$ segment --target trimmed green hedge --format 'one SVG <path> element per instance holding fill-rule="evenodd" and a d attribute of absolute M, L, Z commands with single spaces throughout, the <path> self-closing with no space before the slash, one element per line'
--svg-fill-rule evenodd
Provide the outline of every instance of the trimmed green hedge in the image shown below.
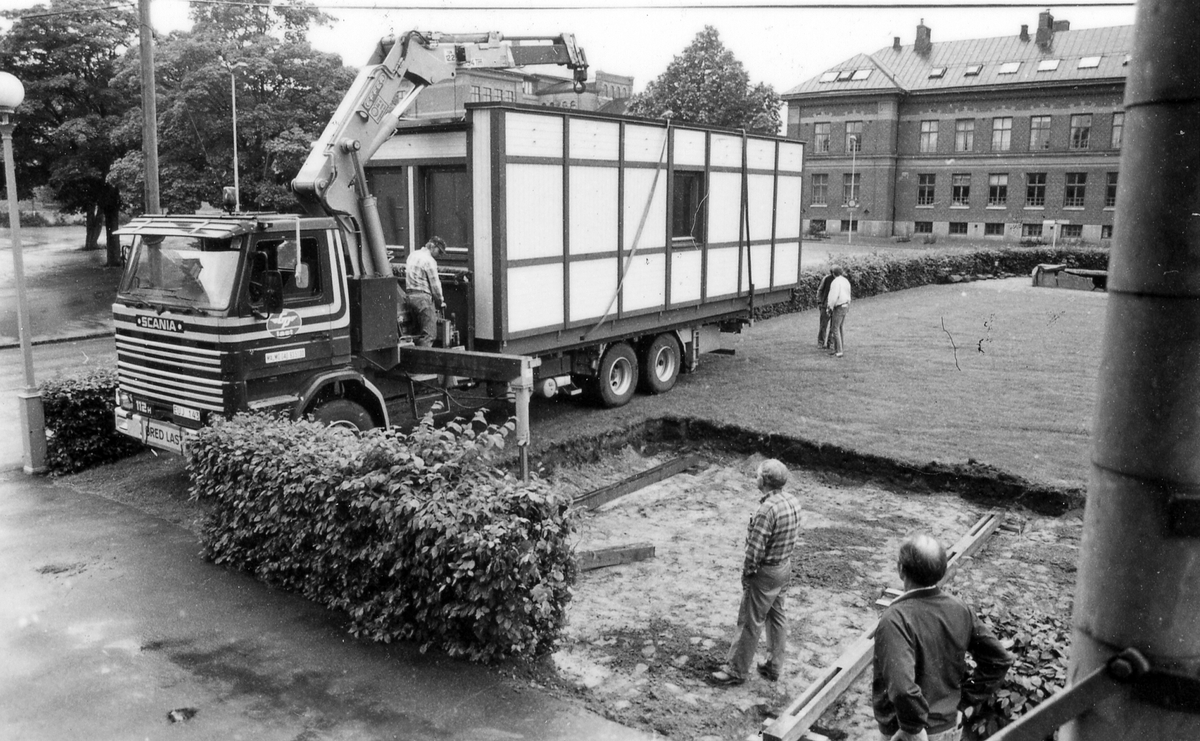
<path fill-rule="evenodd" d="M 39 387 L 42 397 L 47 435 L 47 465 L 50 473 L 56 475 L 76 472 L 93 466 L 112 462 L 139 452 L 143 447 L 141 443 L 116 431 L 114 421 L 115 395 L 118 382 L 115 370 L 94 370 L 83 375 L 43 382 Z"/>
<path fill-rule="evenodd" d="M 352 634 L 386 642 L 403 639 L 480 661 L 541 654 L 552 648 L 562 629 L 576 571 L 569 545 L 573 525 L 568 498 L 550 492 L 538 480 L 526 486 L 491 465 L 512 425 L 488 426 L 480 412 L 470 424 L 460 420 L 436 429 L 428 415 L 413 432 L 373 430 L 358 436 L 345 430 L 263 416 L 241 415 L 203 429 L 187 450 L 193 497 L 215 500 L 202 536 L 206 557 L 350 615 Z"/>
<path fill-rule="evenodd" d="M 985 248 L 969 252 L 936 248 L 915 248 L 908 252 L 897 254 L 875 253 L 843 257 L 838 263 L 845 269 L 855 299 L 928 285 L 954 282 L 956 276 L 961 280 L 1017 275 L 1031 276 L 1034 268 L 1040 264 L 1058 264 L 1087 269 L 1107 269 L 1109 251 L 1105 248 L 1082 246 L 1067 246 L 1056 248 L 1045 246 Z M 804 270 L 801 275 L 800 285 L 791 301 L 756 308 L 754 319 L 760 319 L 815 308 L 818 287 L 826 271 Z"/>

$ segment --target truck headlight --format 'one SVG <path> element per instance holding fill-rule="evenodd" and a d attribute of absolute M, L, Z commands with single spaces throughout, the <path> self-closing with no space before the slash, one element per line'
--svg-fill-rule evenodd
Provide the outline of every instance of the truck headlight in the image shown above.
<path fill-rule="evenodd" d="M 122 390 L 117 390 L 116 395 L 116 402 L 119 407 L 128 411 L 132 411 L 134 407 L 133 396 L 129 393 Z"/>

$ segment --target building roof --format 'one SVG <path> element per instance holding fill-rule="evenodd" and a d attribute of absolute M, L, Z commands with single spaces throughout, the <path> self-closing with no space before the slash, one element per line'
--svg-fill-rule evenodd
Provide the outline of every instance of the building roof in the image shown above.
<path fill-rule="evenodd" d="M 1121 79 L 1126 78 L 1133 39 L 1133 26 L 1055 31 L 1047 45 L 1039 45 L 1031 34 L 1024 40 L 1018 35 L 994 38 L 933 42 L 927 54 L 918 53 L 916 45 L 885 47 L 871 54 L 859 54 L 804 82 L 783 94 L 784 98 L 834 93 L 843 94 L 897 92 L 923 93 L 996 86 L 1036 86 L 1055 83 Z"/>

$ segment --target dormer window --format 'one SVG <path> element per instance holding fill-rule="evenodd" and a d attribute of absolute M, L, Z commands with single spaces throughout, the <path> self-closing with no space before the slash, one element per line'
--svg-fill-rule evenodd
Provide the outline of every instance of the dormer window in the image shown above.
<path fill-rule="evenodd" d="M 1021 62 L 1009 62 L 1001 65 L 998 70 L 998 74 L 1003 75 L 1016 74 L 1020 68 Z"/>
<path fill-rule="evenodd" d="M 943 78 L 947 70 L 947 67 L 935 67 L 930 71 L 929 75 L 929 79 L 938 79 Z"/>
<path fill-rule="evenodd" d="M 1101 60 L 1101 56 L 1092 56 L 1079 59 L 1077 69 L 1097 68 L 1099 65 Z"/>
<path fill-rule="evenodd" d="M 983 66 L 982 64 L 975 64 L 971 65 L 968 65 L 964 73 L 964 76 L 969 77 L 974 76 L 978 76 L 982 70 Z"/>
<path fill-rule="evenodd" d="M 852 81 L 860 81 L 867 80 L 871 74 L 872 70 L 870 69 L 861 69 L 855 71 L 852 77 Z"/>
<path fill-rule="evenodd" d="M 1061 61 L 1057 59 L 1040 60 L 1037 66 L 1037 72 L 1054 71 L 1058 69 L 1060 62 Z"/>
<path fill-rule="evenodd" d="M 827 83 L 835 81 L 837 79 L 838 73 L 835 71 L 831 71 L 829 72 L 823 73 L 819 79 L 819 83 Z"/>
<path fill-rule="evenodd" d="M 837 81 L 847 81 L 851 79 L 856 72 L 853 70 L 844 70 L 837 73 Z"/>

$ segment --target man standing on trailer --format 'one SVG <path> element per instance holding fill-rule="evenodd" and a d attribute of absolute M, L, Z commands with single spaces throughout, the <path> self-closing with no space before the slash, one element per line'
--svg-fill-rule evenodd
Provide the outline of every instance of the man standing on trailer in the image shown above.
<path fill-rule="evenodd" d="M 843 328 L 851 300 L 851 286 L 844 274 L 844 270 L 836 265 L 831 268 L 834 278 L 830 285 L 827 306 L 831 316 L 830 320 L 829 333 L 833 346 L 832 354 L 839 358 L 843 356 L 844 344 Z"/>
<path fill-rule="evenodd" d="M 1001 683 L 1014 660 L 970 607 L 957 598 L 942 592 L 938 586 L 947 571 L 947 556 L 941 545 L 928 534 L 915 534 L 901 544 L 897 567 L 906 591 L 883 612 L 875 634 L 872 690 L 874 714 L 883 738 L 892 741 L 959 741 L 962 734 L 960 707 L 984 700 Z M 968 678 L 966 655 L 969 651 L 977 666 Z"/>
<path fill-rule="evenodd" d="M 407 258 L 405 268 L 406 306 L 410 322 L 417 327 L 416 347 L 431 347 L 435 335 L 437 311 L 441 310 L 444 305 L 444 299 L 438 274 L 437 259 L 445 254 L 446 246 L 444 240 L 437 236 L 433 236 L 419 249 L 412 252 Z"/>
<path fill-rule="evenodd" d="M 757 665 L 757 672 L 769 681 L 777 681 L 782 671 L 786 653 L 787 621 L 785 613 L 785 593 L 792 574 L 792 553 L 796 545 L 801 520 L 799 503 L 795 497 L 784 489 L 789 475 L 786 466 L 778 460 L 770 459 L 760 464 L 755 481 L 762 495 L 758 508 L 751 520 L 747 536 L 742 575 L 743 594 L 739 610 L 736 633 L 729 650 L 726 665 L 710 676 L 714 684 L 725 686 L 740 685 L 746 681 L 760 635 L 765 625 L 768 661 Z"/>

